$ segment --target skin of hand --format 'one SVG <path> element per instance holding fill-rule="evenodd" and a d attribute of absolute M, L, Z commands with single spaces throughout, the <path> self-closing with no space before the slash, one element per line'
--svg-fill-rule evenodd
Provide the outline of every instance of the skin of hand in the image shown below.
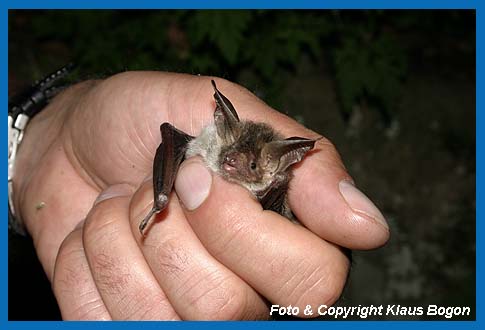
<path fill-rule="evenodd" d="M 156 72 L 127 72 L 102 80 L 86 81 L 72 86 L 54 99 L 29 125 L 18 154 L 14 184 L 15 208 L 33 239 L 37 254 L 51 283 L 64 319 L 176 319 L 266 319 L 270 317 L 268 303 L 298 306 L 302 312 L 307 304 L 315 310 L 322 304 L 330 305 L 338 299 L 346 281 L 350 265 L 339 246 L 355 249 L 372 249 L 383 245 L 389 239 L 389 229 L 381 213 L 364 194 L 355 188 L 334 147 L 327 139 L 321 139 L 303 161 L 296 165 L 289 192 L 290 207 L 305 227 L 295 225 L 272 211 L 264 211 L 259 203 L 242 187 L 227 182 L 208 171 L 198 157 L 186 160 L 179 171 L 168 208 L 157 216 L 143 238 L 138 231 L 139 222 L 153 205 L 153 194 L 151 177 L 153 157 L 161 139 L 159 129 L 160 123 L 167 122 L 191 135 L 197 135 L 204 126 L 212 122 L 215 105 L 209 77 Z M 241 118 L 269 123 L 285 136 L 320 137 L 293 120 L 275 111 L 241 86 L 217 78 L 218 87 L 233 103 Z"/>

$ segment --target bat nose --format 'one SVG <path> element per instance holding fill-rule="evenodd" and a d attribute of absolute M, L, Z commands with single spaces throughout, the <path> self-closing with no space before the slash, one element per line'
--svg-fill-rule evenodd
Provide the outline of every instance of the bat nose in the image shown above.
<path fill-rule="evenodd" d="M 236 158 L 235 154 L 229 154 L 224 157 L 224 163 L 229 165 L 232 166 L 236 166 L 237 162 L 237 158 Z"/>
<path fill-rule="evenodd" d="M 231 153 L 224 156 L 223 167 L 226 172 L 231 173 L 237 172 L 237 171 L 239 160 L 236 153 Z"/>

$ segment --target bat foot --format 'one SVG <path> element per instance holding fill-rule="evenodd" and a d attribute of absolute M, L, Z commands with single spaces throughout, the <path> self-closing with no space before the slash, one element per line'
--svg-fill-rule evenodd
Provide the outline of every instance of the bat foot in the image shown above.
<path fill-rule="evenodd" d="M 161 193 L 156 197 L 154 205 L 147 215 L 145 217 L 140 223 L 139 226 L 139 230 L 143 237 L 144 235 L 145 237 L 145 229 L 149 223 L 153 216 L 153 215 L 158 213 L 165 209 L 168 203 L 168 195 L 163 193 Z"/>
<path fill-rule="evenodd" d="M 145 236 L 145 232 L 144 231 L 154 214 L 156 214 L 160 212 L 162 210 L 155 206 L 154 206 L 140 223 L 139 226 L 139 230 L 142 236 Z"/>

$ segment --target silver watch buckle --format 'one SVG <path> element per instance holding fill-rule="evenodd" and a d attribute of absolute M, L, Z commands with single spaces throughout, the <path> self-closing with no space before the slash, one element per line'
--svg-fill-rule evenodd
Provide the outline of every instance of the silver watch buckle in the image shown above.
<path fill-rule="evenodd" d="M 30 117 L 24 114 L 19 114 L 14 123 L 14 118 L 9 115 L 8 118 L 8 197 L 10 209 L 13 215 L 15 211 L 12 198 L 13 194 L 13 185 L 14 167 L 18 148 L 23 138 L 25 128 L 30 119 Z"/>

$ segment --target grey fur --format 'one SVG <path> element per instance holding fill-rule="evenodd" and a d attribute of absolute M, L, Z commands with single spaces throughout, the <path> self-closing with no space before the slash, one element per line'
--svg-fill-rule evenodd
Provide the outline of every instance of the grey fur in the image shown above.
<path fill-rule="evenodd" d="M 289 150 L 282 150 L 278 153 L 281 144 L 292 144 L 292 140 L 286 140 L 269 125 L 247 121 L 239 121 L 234 126 L 235 136 L 230 136 L 226 140 L 218 134 L 217 126 L 213 124 L 209 125 L 203 129 L 200 135 L 188 143 L 186 154 L 186 158 L 200 155 L 209 169 L 231 182 L 237 183 L 250 191 L 260 202 L 274 185 L 284 188 L 284 200 L 276 211 L 294 222 L 298 223 L 290 209 L 287 197 L 288 184 L 292 177 L 291 165 L 302 160 L 305 153 L 314 146 L 307 146 Z M 235 155 L 241 159 L 246 160 L 236 166 L 235 173 L 231 173 L 225 170 L 226 159 L 227 155 Z M 249 165 L 247 159 L 253 159 L 256 166 L 253 171 L 246 169 Z M 272 160 L 269 154 L 276 155 Z"/>
<path fill-rule="evenodd" d="M 208 168 L 217 173 L 229 181 L 237 183 L 243 186 L 257 196 L 260 191 L 266 190 L 275 178 L 273 173 L 266 173 L 258 166 L 262 173 L 261 180 L 251 181 L 229 175 L 223 171 L 224 156 L 229 152 L 253 153 L 256 158 L 260 157 L 262 148 L 269 142 L 283 138 L 269 126 L 265 124 L 248 121 L 240 121 L 238 127 L 238 133 L 237 140 L 233 143 L 230 141 L 226 141 L 218 135 L 216 125 L 212 123 L 203 129 L 200 135 L 189 142 L 186 153 L 186 159 L 200 154 Z M 282 181 L 287 178 L 281 178 Z"/>
<path fill-rule="evenodd" d="M 291 165 L 301 161 L 307 152 L 313 148 L 316 140 L 312 140 L 298 137 L 284 138 L 267 124 L 240 120 L 236 111 L 230 100 L 218 90 L 214 81 L 212 81 L 216 106 L 214 113 L 214 123 L 205 127 L 197 137 L 190 136 L 167 123 L 161 125 L 162 142 L 157 150 L 154 161 L 153 171 L 154 195 L 154 205 L 145 218 L 140 222 L 139 229 L 142 234 L 153 215 L 162 211 L 167 205 L 170 192 L 181 161 L 185 158 L 200 155 L 209 169 L 231 182 L 237 183 L 250 191 L 261 203 L 264 209 L 270 209 L 297 223 L 290 209 L 287 198 L 287 189 L 292 176 Z"/>

